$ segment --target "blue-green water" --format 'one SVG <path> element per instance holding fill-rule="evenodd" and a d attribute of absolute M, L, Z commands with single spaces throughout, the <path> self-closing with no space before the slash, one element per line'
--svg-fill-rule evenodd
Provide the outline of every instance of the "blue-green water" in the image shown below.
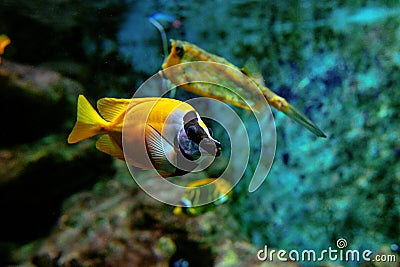
<path fill-rule="evenodd" d="M 0 3 L 0 34 L 7 34 L 12 42 L 6 49 L 3 60 L 34 67 L 45 67 L 69 79 L 48 89 L 46 81 L 35 85 L 27 74 L 27 86 L 10 82 L 6 72 L 0 72 L 1 109 L 5 122 L 2 128 L 0 152 L 1 167 L 0 202 L 8 219 L 0 231 L 2 252 L 0 264 L 17 264 L 35 257 L 37 246 L 42 253 L 47 247 L 34 242 L 29 257 L 14 256 L 13 252 L 39 238 L 45 240 L 57 228 L 63 215 L 79 211 L 81 198 L 73 195 L 82 191 L 95 192 L 106 202 L 112 197 L 103 192 L 113 178 L 117 187 L 133 183 L 123 164 L 113 162 L 111 158 L 94 149 L 93 142 L 73 147 L 65 145 L 67 135 L 73 126 L 77 92 L 83 92 L 94 103 L 98 98 L 107 96 L 129 98 L 144 81 L 159 70 L 164 58 L 160 33 L 147 19 L 156 12 L 173 15 L 182 23 L 177 27 L 164 24 L 168 38 L 186 40 L 212 53 L 224 57 L 239 67 L 250 57 L 256 58 L 268 87 L 285 98 L 305 114 L 327 134 L 327 139 L 318 138 L 274 109 L 277 142 L 274 162 L 266 180 L 256 192 L 250 194 L 247 189 L 257 161 L 251 159 L 230 203 L 223 205 L 229 212 L 213 215 L 220 220 L 234 220 L 239 237 L 260 250 L 266 245 L 273 248 L 291 250 L 314 249 L 320 251 L 335 246 L 338 238 L 346 238 L 349 249 L 376 251 L 400 240 L 400 144 L 399 139 L 400 71 L 400 7 L 396 1 L 210 1 L 194 3 L 183 1 L 70 1 L 41 2 L 7 1 Z M 246 120 L 251 141 L 258 130 L 246 112 L 235 108 L 240 117 Z M 139 228 L 151 232 L 164 227 L 143 217 Z M 113 248 L 100 257 L 94 248 L 94 258 L 110 259 L 117 249 Z M 155 211 L 165 216 L 174 216 L 166 205 Z M 178 89 L 177 98 L 187 99 L 195 96 Z M 179 229 L 162 232 L 174 240 Z M 222 224 L 218 231 L 232 231 L 230 223 Z M 80 207 L 92 212 L 90 216 L 98 216 L 94 208 Z M 337 262 L 346 266 L 358 266 L 359 263 Z M 73 246 L 64 240 L 59 249 Z M 122 227 L 136 227 L 134 223 L 121 223 Z M 224 234 L 205 231 L 217 238 Z M 257 146 L 253 146 L 250 154 L 257 154 Z M 216 256 L 213 264 L 223 266 Z M 14 111 L 23 110 L 23 119 Z M 322 265 L 305 261 L 304 265 Z M 128 211 L 118 205 L 120 213 Z M 102 211 L 106 221 L 109 214 Z M 102 223 L 95 224 L 104 231 Z M 147 257 L 158 261 L 153 254 Z M 152 204 L 142 204 L 150 209 Z M 246 257 L 257 258 L 249 253 Z"/>

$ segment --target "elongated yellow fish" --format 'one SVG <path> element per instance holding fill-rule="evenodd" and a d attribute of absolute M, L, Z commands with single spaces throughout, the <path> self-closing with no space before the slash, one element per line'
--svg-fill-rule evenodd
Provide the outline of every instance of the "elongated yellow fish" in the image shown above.
<path fill-rule="evenodd" d="M 199 95 L 214 98 L 245 109 L 249 109 L 248 105 L 239 97 L 228 89 L 232 89 L 240 95 L 247 95 L 251 87 L 247 79 L 243 79 L 242 75 L 238 75 L 239 71 L 247 76 L 260 88 L 262 93 L 269 104 L 285 114 L 298 123 L 302 125 L 319 137 L 326 137 L 322 130 L 320 129 L 304 115 L 286 101 L 287 100 L 277 95 L 264 85 L 263 79 L 261 75 L 254 67 L 254 61 L 247 65 L 242 69 L 240 69 L 225 59 L 221 57 L 211 54 L 200 48 L 188 42 L 176 40 L 171 40 L 171 51 L 169 55 L 165 60 L 162 66 L 163 70 L 175 65 L 188 62 L 200 61 L 213 62 L 223 64 L 230 68 L 219 68 L 217 65 L 215 70 L 208 70 L 209 74 L 204 72 L 200 73 L 195 71 L 182 73 L 166 71 L 162 72 L 167 79 L 176 84 L 180 84 L 186 80 L 192 81 L 195 80 L 201 80 L 203 74 L 214 77 L 217 83 L 218 80 L 231 81 L 232 85 L 228 88 L 208 83 L 192 83 L 181 85 L 182 88 Z"/>
<path fill-rule="evenodd" d="M 173 213 L 176 215 L 183 215 L 194 216 L 202 214 L 215 208 L 215 206 L 220 205 L 228 201 L 232 191 L 231 192 L 232 187 L 229 182 L 222 178 L 205 178 L 191 183 L 187 185 L 187 189 L 181 198 L 181 202 L 182 206 L 178 206 L 174 208 Z M 214 183 L 210 186 L 204 187 L 205 185 L 212 183 Z M 198 206 L 202 203 L 209 203 L 207 204 Z"/>
<path fill-rule="evenodd" d="M 11 41 L 8 36 L 7 36 L 3 34 L 1 35 L 0 36 L 0 63 L 2 62 L 1 55 L 5 54 L 4 53 L 5 48 L 11 43 Z"/>
<path fill-rule="evenodd" d="M 136 167 L 147 170 L 156 168 L 163 177 L 167 177 L 184 174 L 186 170 L 180 169 L 177 165 L 171 164 L 171 160 L 175 162 L 186 160 L 190 162 L 198 158 L 204 150 L 209 154 L 218 156 L 221 149 L 220 143 L 212 137 L 208 129 L 194 108 L 188 104 L 174 99 L 152 97 L 127 99 L 105 98 L 98 100 L 97 105 L 99 113 L 95 110 L 84 96 L 80 94 L 78 101 L 77 121 L 68 138 L 68 143 L 75 143 L 102 133 L 96 144 L 97 149 L 112 156 L 126 161 Z M 123 129 L 127 132 L 124 144 L 122 135 Z M 127 152 L 123 150 L 124 145 L 130 148 Z M 144 149 L 140 150 L 143 144 Z"/>

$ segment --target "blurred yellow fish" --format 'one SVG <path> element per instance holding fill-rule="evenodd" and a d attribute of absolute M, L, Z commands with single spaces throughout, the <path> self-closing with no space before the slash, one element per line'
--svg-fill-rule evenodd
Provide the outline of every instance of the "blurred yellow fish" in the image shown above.
<path fill-rule="evenodd" d="M 206 178 L 191 183 L 186 187 L 188 187 L 185 192 L 181 198 L 181 202 L 182 206 L 178 206 L 174 208 L 173 213 L 176 215 L 180 215 L 195 216 L 212 210 L 218 205 L 220 205 L 228 201 L 232 193 L 232 187 L 229 182 L 222 178 Z M 209 183 L 213 183 L 211 186 L 203 187 Z M 209 203 L 204 205 L 197 206 L 202 203 Z"/>
<path fill-rule="evenodd" d="M 11 41 L 8 36 L 7 36 L 3 34 L 1 35 L 0 36 L 0 65 L 2 61 L 1 57 L 4 53 L 5 48 L 11 43 Z"/>
<path fill-rule="evenodd" d="M 216 156 L 220 154 L 221 146 L 219 142 L 212 137 L 208 129 L 194 108 L 188 104 L 174 99 L 153 97 L 125 99 L 105 98 L 98 100 L 97 105 L 99 113 L 95 110 L 84 96 L 80 94 L 78 101 L 77 121 L 68 138 L 68 143 L 75 143 L 99 134 L 103 134 L 96 143 L 97 149 L 112 156 L 126 161 L 133 166 L 146 170 L 155 168 L 164 177 L 168 177 L 183 174 L 187 172 L 170 163 L 185 160 L 192 162 L 200 157 L 203 152 Z M 123 151 L 122 128 L 129 133 L 124 134 L 125 141 L 132 151 Z M 140 148 L 142 143 L 146 145 L 141 152 Z"/>
<path fill-rule="evenodd" d="M 199 61 L 213 62 L 223 64 L 235 70 L 240 71 L 252 80 L 254 84 L 258 86 L 261 90 L 268 103 L 294 120 L 308 129 L 319 137 L 327 137 L 313 122 L 311 122 L 308 118 L 287 102 L 287 100 L 277 95 L 264 85 L 264 80 L 261 74 L 257 69 L 255 61 L 251 60 L 247 63 L 243 69 L 240 69 L 225 59 L 221 57 L 211 54 L 200 48 L 188 42 L 176 40 L 171 40 L 171 51 L 169 55 L 165 60 L 162 66 L 163 71 L 167 68 L 181 63 Z M 224 87 L 208 83 L 195 83 L 185 84 L 180 87 L 199 95 L 214 98 L 245 109 L 249 109 L 246 103 L 229 89 L 234 89 L 240 95 L 242 95 L 251 88 L 247 81 L 238 75 L 238 71 L 230 71 L 229 68 L 219 68 L 216 70 L 210 70 L 208 74 L 224 80 L 232 81 L 232 86 L 228 89 Z M 175 84 L 179 84 L 183 81 L 187 80 L 191 81 L 196 80 L 196 76 L 200 76 L 198 72 L 175 73 L 164 71 L 163 73 L 165 77 Z M 201 75 L 207 75 L 204 71 Z M 197 77 L 198 80 L 202 77 Z"/>

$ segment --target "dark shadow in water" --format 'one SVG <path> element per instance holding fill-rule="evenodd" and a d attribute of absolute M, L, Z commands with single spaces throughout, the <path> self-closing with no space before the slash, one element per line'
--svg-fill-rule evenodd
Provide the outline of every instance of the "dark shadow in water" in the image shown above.
<path fill-rule="evenodd" d="M 171 258 L 169 262 L 169 267 L 183 267 L 187 266 L 194 267 L 210 267 L 214 266 L 214 258 L 212 254 L 211 249 L 193 241 L 182 238 L 175 239 L 176 248 L 176 252 Z"/>

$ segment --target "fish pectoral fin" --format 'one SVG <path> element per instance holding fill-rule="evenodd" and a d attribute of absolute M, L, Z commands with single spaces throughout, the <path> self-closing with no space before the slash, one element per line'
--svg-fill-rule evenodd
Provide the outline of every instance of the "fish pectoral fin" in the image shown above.
<path fill-rule="evenodd" d="M 259 67 L 257 61 L 254 57 L 250 57 L 246 62 L 243 68 L 242 67 L 242 72 L 256 83 L 258 86 L 263 87 L 265 86 L 264 78 L 263 77 Z"/>
<path fill-rule="evenodd" d="M 175 152 L 174 148 L 166 139 L 162 137 L 160 133 L 151 126 L 149 124 L 146 128 L 146 143 L 148 151 L 150 155 L 151 159 L 157 170 L 169 172 L 169 171 L 174 172 L 171 168 L 175 169 L 167 157 L 167 155 L 173 155 Z"/>
<path fill-rule="evenodd" d="M 96 143 L 96 148 L 101 151 L 103 152 L 119 159 L 124 160 L 124 155 L 122 150 L 120 146 L 112 139 L 110 135 L 106 134 L 105 134 L 98 139 Z"/>

